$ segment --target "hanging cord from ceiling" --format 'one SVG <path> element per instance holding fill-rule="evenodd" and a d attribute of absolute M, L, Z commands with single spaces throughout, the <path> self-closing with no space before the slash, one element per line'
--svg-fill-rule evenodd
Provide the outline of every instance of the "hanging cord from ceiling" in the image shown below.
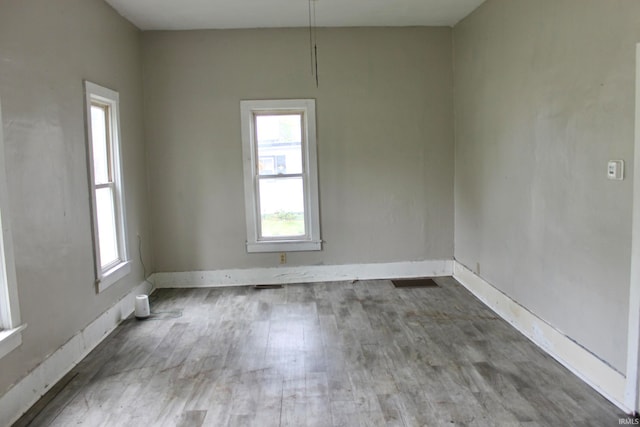
<path fill-rule="evenodd" d="M 316 0 L 308 0 L 309 28 L 310 57 L 311 63 L 311 75 L 315 77 L 316 87 L 319 87 L 318 70 L 317 41 L 316 11 Z"/>

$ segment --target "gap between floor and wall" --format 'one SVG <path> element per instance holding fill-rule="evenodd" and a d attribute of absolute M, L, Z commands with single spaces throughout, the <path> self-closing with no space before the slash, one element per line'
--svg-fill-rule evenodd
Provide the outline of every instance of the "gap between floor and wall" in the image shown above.
<path fill-rule="evenodd" d="M 0 398 L 0 425 L 11 425 L 57 382 L 113 331 L 121 322 L 134 312 L 135 295 L 149 294 L 158 288 L 213 287 L 267 284 L 283 284 L 382 279 L 452 276 L 487 306 L 556 360 L 625 412 L 632 414 L 633 410 L 624 404 L 625 376 L 592 353 L 531 312 L 460 263 L 453 260 L 431 260 L 429 261 L 385 263 L 379 264 L 333 265 L 245 269 L 167 273 L 155 273 L 100 316 L 61 347 Z"/>

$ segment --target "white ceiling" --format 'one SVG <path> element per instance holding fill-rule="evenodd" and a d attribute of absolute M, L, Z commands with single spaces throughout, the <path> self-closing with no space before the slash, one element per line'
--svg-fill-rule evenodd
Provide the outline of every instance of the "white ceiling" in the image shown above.
<path fill-rule="evenodd" d="M 309 0 L 106 0 L 112 7 L 142 30 L 172 30 L 281 27 L 303 27 L 309 24 Z M 316 12 L 316 26 L 321 27 L 350 26 L 453 26 L 486 0 L 314 0 Z"/>

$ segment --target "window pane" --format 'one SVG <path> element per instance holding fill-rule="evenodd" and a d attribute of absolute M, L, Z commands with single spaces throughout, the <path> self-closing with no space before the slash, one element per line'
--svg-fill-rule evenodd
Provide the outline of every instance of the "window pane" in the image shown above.
<path fill-rule="evenodd" d="M 302 114 L 291 114 L 287 115 L 256 115 L 256 125 L 258 169 L 260 175 L 281 174 L 297 174 L 302 173 Z"/>
<path fill-rule="evenodd" d="M 91 123 L 92 137 L 93 159 L 94 174 L 95 184 L 106 183 L 110 181 L 109 176 L 109 154 L 108 150 L 109 146 L 107 142 L 108 135 L 107 131 L 108 127 L 107 119 L 108 107 L 105 106 L 91 105 Z"/>
<path fill-rule="evenodd" d="M 304 212 L 304 197 L 303 182 L 301 177 L 293 178 L 267 178 L 259 180 L 259 187 L 261 226 L 262 237 L 302 236 L 306 235 L 305 229 Z"/>
<path fill-rule="evenodd" d="M 96 189 L 96 200 L 98 231 L 98 235 L 100 254 L 100 261 L 101 269 L 119 259 L 117 241 L 117 233 L 115 217 L 115 209 L 113 195 L 113 189 L 109 187 Z"/>

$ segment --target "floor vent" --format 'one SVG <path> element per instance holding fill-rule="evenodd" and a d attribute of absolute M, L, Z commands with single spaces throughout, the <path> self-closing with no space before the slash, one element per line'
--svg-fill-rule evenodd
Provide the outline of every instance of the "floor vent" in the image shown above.
<path fill-rule="evenodd" d="M 428 278 L 419 278 L 415 279 L 400 279 L 392 280 L 392 282 L 396 288 L 430 288 L 439 287 L 436 282 L 432 279 Z"/>
<path fill-rule="evenodd" d="M 283 288 L 283 286 L 279 284 L 270 284 L 272 285 L 267 284 L 265 285 L 254 285 L 254 289 L 262 290 L 265 289 L 278 289 Z"/>

